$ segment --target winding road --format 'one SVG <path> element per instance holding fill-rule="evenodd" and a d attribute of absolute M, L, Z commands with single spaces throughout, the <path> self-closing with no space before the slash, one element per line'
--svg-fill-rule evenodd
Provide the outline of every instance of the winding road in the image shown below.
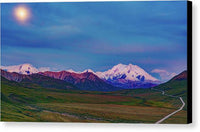
<path fill-rule="evenodd" d="M 183 97 L 176 96 L 165 94 L 165 92 L 164 91 L 152 88 L 152 90 L 158 91 L 162 93 L 162 95 L 163 95 L 175 98 L 179 98 L 182 104 L 182 106 L 177 110 L 171 113 L 160 120 L 155 123 L 155 124 L 159 124 L 162 123 L 162 122 L 170 117 L 183 109 L 185 105 L 185 103 L 182 98 Z"/>

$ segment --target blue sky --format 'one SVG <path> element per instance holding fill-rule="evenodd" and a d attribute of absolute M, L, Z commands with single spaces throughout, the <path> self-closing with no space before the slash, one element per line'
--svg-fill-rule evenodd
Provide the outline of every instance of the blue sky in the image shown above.
<path fill-rule="evenodd" d="M 20 24 L 13 15 L 14 8 L 20 5 L 20 4 L 1 4 L 2 9 L 1 12 L 1 62 L 3 66 L 14 65 L 25 63 L 29 63 L 36 67 L 50 67 L 51 70 L 61 70 L 72 69 L 76 71 L 82 71 L 86 69 L 91 69 L 95 71 L 104 71 L 119 63 L 127 64 L 131 63 L 140 66 L 153 75 L 157 74 L 159 72 L 150 72 L 155 69 L 164 70 L 169 73 L 179 73 L 186 69 L 187 57 L 187 14 L 186 1 L 180 1 L 176 2 L 172 1 L 173 2 L 123 2 L 67 3 L 37 3 L 21 4 L 27 7 L 31 11 L 31 16 L 29 20 L 26 24 Z"/>

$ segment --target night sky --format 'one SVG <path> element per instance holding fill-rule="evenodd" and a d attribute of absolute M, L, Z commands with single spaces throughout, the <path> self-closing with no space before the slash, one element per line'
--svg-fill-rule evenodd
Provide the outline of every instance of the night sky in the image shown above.
<path fill-rule="evenodd" d="M 123 2 L 67 3 L 46 3 L 12 4 L 1 4 L 1 65 L 5 66 L 29 63 L 36 67 L 47 67 L 55 71 L 71 69 L 75 71 L 82 71 L 86 69 L 91 69 L 95 71 L 105 71 L 120 63 L 125 64 L 134 64 L 140 66 L 152 75 L 159 74 L 163 80 L 175 73 L 177 74 L 188 68 L 187 67 L 187 6 L 186 1 L 175 2 Z M 15 7 L 22 5 L 29 9 L 31 15 L 29 20 L 25 23 L 19 23 L 13 14 Z"/>

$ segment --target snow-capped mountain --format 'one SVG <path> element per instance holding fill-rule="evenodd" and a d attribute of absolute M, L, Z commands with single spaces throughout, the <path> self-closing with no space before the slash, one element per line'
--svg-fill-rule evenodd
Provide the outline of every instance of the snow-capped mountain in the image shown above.
<path fill-rule="evenodd" d="M 111 69 L 107 71 L 103 72 L 96 72 L 96 75 L 100 78 L 115 86 L 127 88 L 146 88 L 154 86 L 158 84 L 159 82 L 159 80 L 153 77 L 149 74 L 143 69 L 136 65 L 128 64 L 130 65 L 118 64 Z"/>
<path fill-rule="evenodd" d="M 38 73 L 40 71 L 38 69 L 34 67 L 30 64 L 21 64 L 21 65 L 7 66 L 1 66 L 1 70 L 2 69 L 8 72 L 14 72 L 22 74 L 29 75 L 34 73 Z"/>
<path fill-rule="evenodd" d="M 139 66 L 130 64 L 129 65 L 119 64 L 115 66 L 111 69 L 107 71 L 103 72 L 96 72 L 96 76 L 97 75 L 101 78 L 107 80 L 123 79 L 131 81 L 143 81 L 141 82 L 148 81 L 157 81 L 159 80 L 153 77 L 141 68 Z"/>

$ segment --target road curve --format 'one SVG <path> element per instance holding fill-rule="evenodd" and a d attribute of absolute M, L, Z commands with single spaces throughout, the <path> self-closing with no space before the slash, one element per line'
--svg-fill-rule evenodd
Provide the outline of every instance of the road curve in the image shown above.
<path fill-rule="evenodd" d="M 183 97 L 181 97 L 170 95 L 165 94 L 165 92 L 161 90 L 151 88 L 154 90 L 162 92 L 163 95 L 169 96 L 175 98 L 179 98 L 182 104 L 182 106 L 177 110 L 171 113 L 160 120 L 155 123 L 155 124 L 159 124 L 162 123 L 162 122 L 170 117 L 183 109 L 185 105 L 185 103 L 182 98 Z"/>

